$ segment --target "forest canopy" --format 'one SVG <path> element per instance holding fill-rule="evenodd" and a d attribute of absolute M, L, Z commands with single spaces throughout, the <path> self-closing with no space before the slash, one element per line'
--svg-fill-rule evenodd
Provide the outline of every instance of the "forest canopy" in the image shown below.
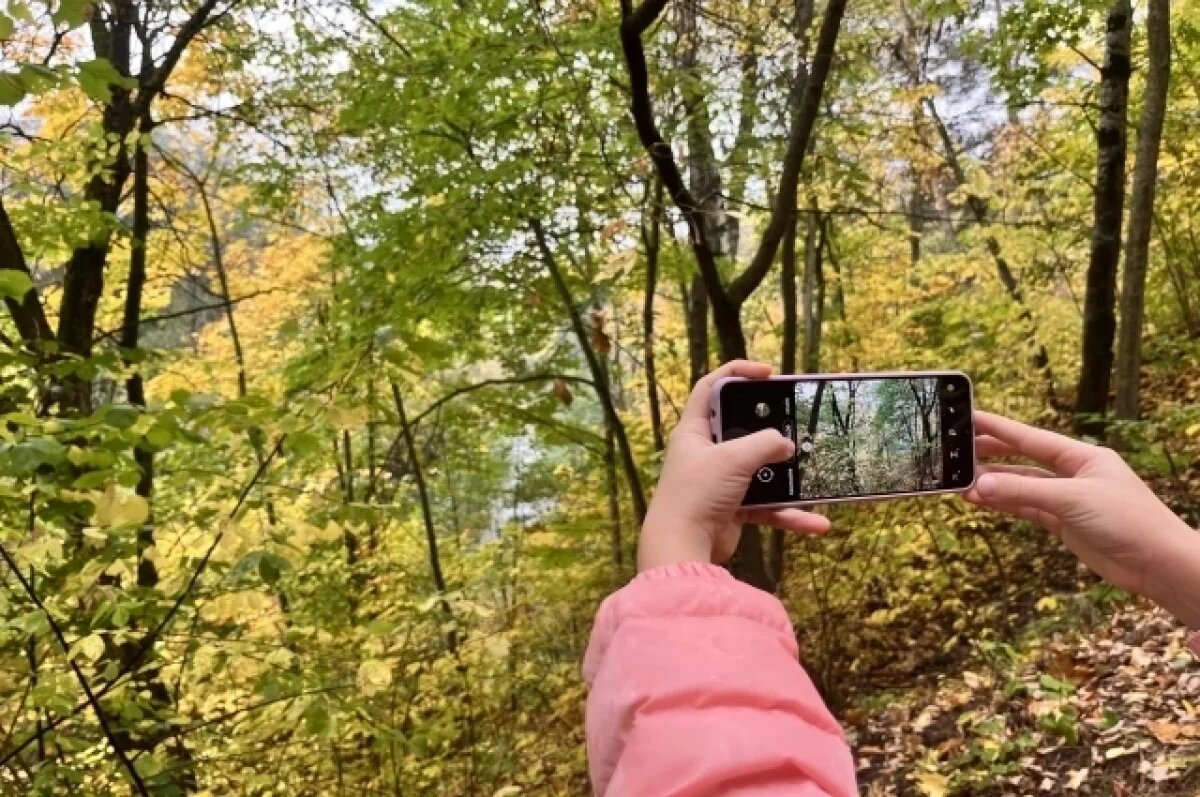
<path fill-rule="evenodd" d="M 598 602 L 635 575 L 635 544 L 669 436 L 693 383 L 718 363 L 749 355 L 788 373 L 958 369 L 970 375 L 980 406 L 1116 446 L 1188 522 L 1200 523 L 1200 142 L 1200 4 L 1192 0 L 858 0 L 421 0 L 2 0 L 0 21 L 0 794 L 270 795 L 430 794 L 499 796 L 588 794 L 580 660 Z M 829 509 L 835 531 L 820 541 L 749 527 L 729 568 L 738 578 L 781 597 L 794 620 L 808 672 L 849 733 L 865 794 L 1190 793 L 1200 786 L 1200 674 L 1182 652 L 1182 629 L 1079 569 L 1045 531 L 942 496 Z M 816 495 L 842 481 L 898 492 L 936 481 L 942 460 L 920 380 L 880 387 L 843 381 L 822 396 L 795 396 L 815 421 L 805 489 Z"/>

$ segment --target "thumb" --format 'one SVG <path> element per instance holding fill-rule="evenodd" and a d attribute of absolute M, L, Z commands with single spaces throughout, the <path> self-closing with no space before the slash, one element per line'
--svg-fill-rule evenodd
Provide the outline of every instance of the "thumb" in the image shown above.
<path fill-rule="evenodd" d="M 1052 478 L 995 472 L 983 474 L 968 494 L 969 498 L 982 505 L 1006 511 L 1013 511 L 1023 508 L 1037 509 L 1058 517 L 1068 511 L 1076 501 L 1076 483 L 1072 479 Z"/>
<path fill-rule="evenodd" d="M 769 463 L 786 461 L 793 456 L 795 449 L 794 444 L 775 429 L 765 429 L 752 434 L 719 444 L 718 448 L 725 456 L 718 458 L 725 475 L 748 479 L 758 470 Z"/>

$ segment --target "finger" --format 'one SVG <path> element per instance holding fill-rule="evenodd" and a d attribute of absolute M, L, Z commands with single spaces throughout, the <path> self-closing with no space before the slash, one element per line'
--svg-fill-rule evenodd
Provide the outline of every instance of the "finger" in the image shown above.
<path fill-rule="evenodd" d="M 789 508 L 759 509 L 748 510 L 745 515 L 747 522 L 765 525 L 797 533 L 819 535 L 828 532 L 830 528 L 830 522 L 827 518 L 820 515 L 798 509 Z"/>
<path fill-rule="evenodd" d="M 997 439 L 989 435 L 980 435 L 975 438 L 975 448 L 976 456 L 980 458 L 991 457 L 1019 457 L 1020 453 L 1012 446 Z"/>
<path fill-rule="evenodd" d="M 1094 455 L 1097 448 L 1088 444 L 1056 433 L 1041 429 L 1001 416 L 977 410 L 974 415 L 976 431 L 992 437 L 1012 447 L 1019 454 L 1051 468 L 1061 475 L 1072 476 Z"/>
<path fill-rule="evenodd" d="M 965 497 L 969 502 L 998 510 L 1035 523 L 1045 528 L 1056 535 L 1061 535 L 1063 524 L 1056 516 L 1041 510 L 1026 506 L 1001 507 L 992 507 L 981 503 L 976 495 L 975 498 L 969 492 Z"/>
<path fill-rule="evenodd" d="M 724 378 L 734 376 L 756 379 L 764 378 L 771 375 L 772 367 L 767 364 L 745 360 L 734 360 L 724 364 L 697 381 L 688 399 L 681 417 L 678 428 L 708 437 L 711 402 L 711 390 L 718 381 Z"/>
<path fill-rule="evenodd" d="M 993 473 L 1006 473 L 1031 477 L 1036 478 L 1059 478 L 1056 474 L 1046 469 L 1034 466 L 1020 465 L 1014 465 L 999 463 L 989 463 L 987 464 L 981 464 L 979 470 L 980 474 Z"/>
<path fill-rule="evenodd" d="M 716 460 L 729 476 L 747 480 L 766 464 L 789 461 L 794 454 L 794 444 L 774 429 L 765 429 L 746 436 L 718 444 L 717 449 L 721 454 Z"/>
<path fill-rule="evenodd" d="M 990 472 L 980 476 L 975 485 L 966 493 L 969 500 L 980 505 L 1011 512 L 1021 507 L 1029 507 L 1057 516 L 1069 511 L 1076 502 L 1078 483 L 1071 479 L 1055 478 L 1043 478 L 1016 473 Z"/>

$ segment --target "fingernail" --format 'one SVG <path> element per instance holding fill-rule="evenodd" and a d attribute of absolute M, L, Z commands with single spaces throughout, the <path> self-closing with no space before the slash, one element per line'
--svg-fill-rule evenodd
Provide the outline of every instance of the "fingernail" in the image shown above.
<path fill-rule="evenodd" d="M 984 474 L 977 480 L 976 488 L 979 494 L 984 497 L 991 497 L 995 492 L 997 486 L 995 477 L 991 474 Z"/>

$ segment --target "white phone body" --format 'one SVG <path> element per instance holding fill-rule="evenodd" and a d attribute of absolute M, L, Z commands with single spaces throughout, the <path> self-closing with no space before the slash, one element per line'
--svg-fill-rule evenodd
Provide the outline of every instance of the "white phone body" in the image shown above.
<path fill-rule="evenodd" d="M 965 381 L 967 392 L 967 407 L 974 408 L 974 390 L 970 377 L 961 371 L 939 370 L 935 371 L 844 373 L 777 375 L 758 380 L 741 377 L 726 377 L 716 383 L 710 393 L 710 422 L 713 442 L 723 442 L 722 391 L 729 383 L 754 382 L 842 381 L 898 378 L 903 379 L 957 377 Z M 974 425 L 973 412 L 967 412 L 965 419 L 960 421 L 964 430 L 962 439 L 969 442 L 969 456 L 964 458 L 963 464 L 970 464 L 969 482 L 948 487 L 905 492 L 892 492 L 792 500 L 746 505 L 752 508 L 776 508 L 799 507 L 837 503 L 864 502 L 967 492 L 978 478 L 978 467 L 974 451 Z"/>

